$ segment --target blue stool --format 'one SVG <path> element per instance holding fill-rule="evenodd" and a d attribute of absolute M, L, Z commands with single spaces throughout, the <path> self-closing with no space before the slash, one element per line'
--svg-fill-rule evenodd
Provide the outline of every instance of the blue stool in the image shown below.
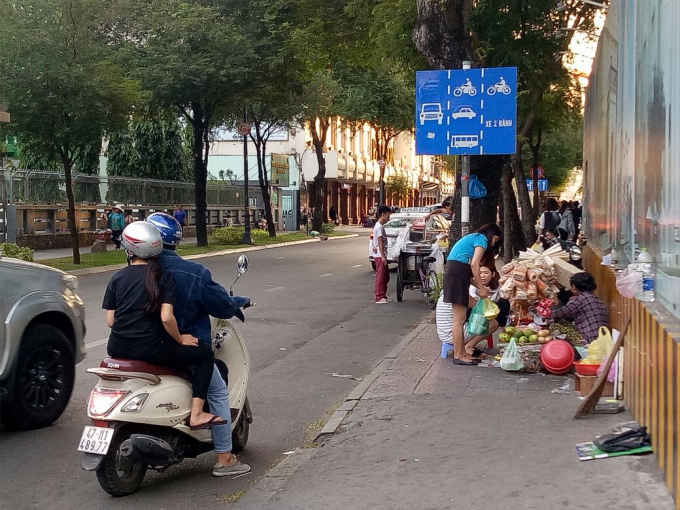
<path fill-rule="evenodd" d="M 454 345 L 443 342 L 442 343 L 441 359 L 445 359 L 448 357 L 448 353 L 449 351 L 454 349 Z"/>

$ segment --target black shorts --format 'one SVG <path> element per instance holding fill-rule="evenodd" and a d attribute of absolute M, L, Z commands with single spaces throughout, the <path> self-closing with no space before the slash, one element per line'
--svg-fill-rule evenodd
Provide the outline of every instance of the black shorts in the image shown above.
<path fill-rule="evenodd" d="M 447 261 L 443 286 L 444 298 L 444 302 L 468 307 L 469 303 L 469 289 L 473 275 L 472 270 L 470 265 L 457 261 Z"/>

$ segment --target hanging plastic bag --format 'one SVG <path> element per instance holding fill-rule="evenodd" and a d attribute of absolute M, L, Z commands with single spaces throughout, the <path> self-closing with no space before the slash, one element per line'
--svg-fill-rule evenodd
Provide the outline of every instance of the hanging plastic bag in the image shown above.
<path fill-rule="evenodd" d="M 436 259 L 430 264 L 430 268 L 434 270 L 438 274 L 443 274 L 444 270 L 445 258 L 442 250 L 440 244 L 434 244 L 431 251 L 430 256 Z"/>
<path fill-rule="evenodd" d="M 616 287 L 619 292 L 622 296 L 627 298 L 631 298 L 635 297 L 636 292 L 639 287 L 640 283 L 641 273 L 637 271 L 630 271 L 626 270 L 627 274 L 623 275 L 617 279 L 616 283 Z"/>
<path fill-rule="evenodd" d="M 473 309 L 468 322 L 468 329 L 469 333 L 475 336 L 484 335 L 488 335 L 489 327 L 489 321 L 484 314 L 484 299 L 483 299 L 478 301 L 478 302 Z"/>
<path fill-rule="evenodd" d="M 500 366 L 503 370 L 510 371 L 518 371 L 524 369 L 524 363 L 522 360 L 519 352 L 514 337 L 509 343 L 500 361 Z"/>
<path fill-rule="evenodd" d="M 485 187 L 479 180 L 476 175 L 470 175 L 469 180 L 469 197 L 471 200 L 485 198 L 487 195 L 487 191 Z"/>
<path fill-rule="evenodd" d="M 392 257 L 396 260 L 398 259 L 401 252 L 404 248 L 410 237 L 410 225 L 406 225 L 408 226 L 401 232 L 399 234 L 396 240 L 392 249 Z"/>
<path fill-rule="evenodd" d="M 490 321 L 496 319 L 500 312 L 498 305 L 490 299 L 485 298 L 481 300 L 482 304 L 483 314 L 486 319 Z"/>
<path fill-rule="evenodd" d="M 609 329 L 603 325 L 599 329 L 599 337 L 588 345 L 588 356 L 580 363 L 585 364 L 602 364 L 604 361 L 610 354 L 613 348 L 613 341 Z"/>
<path fill-rule="evenodd" d="M 616 358 L 613 362 L 607 375 L 607 381 L 614 383 L 613 382 L 615 381 L 617 366 L 618 359 Z M 597 376 L 600 376 L 604 370 L 608 357 L 603 360 L 603 363 L 599 367 L 597 371 Z"/>

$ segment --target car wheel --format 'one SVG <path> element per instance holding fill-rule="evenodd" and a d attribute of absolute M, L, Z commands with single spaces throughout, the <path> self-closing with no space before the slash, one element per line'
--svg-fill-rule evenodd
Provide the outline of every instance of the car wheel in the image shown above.
<path fill-rule="evenodd" d="M 24 430 L 46 427 L 58 419 L 68 404 L 73 388 L 75 376 L 75 362 L 73 350 L 67 337 L 56 327 L 44 324 L 39 324 L 29 327 L 22 338 L 14 374 L 14 390 L 12 399 L 3 415 L 3 421 L 14 428 Z"/>

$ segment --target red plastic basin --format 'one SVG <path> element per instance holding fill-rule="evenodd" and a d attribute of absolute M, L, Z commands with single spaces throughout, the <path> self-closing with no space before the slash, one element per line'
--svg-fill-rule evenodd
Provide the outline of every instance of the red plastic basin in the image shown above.
<path fill-rule="evenodd" d="M 545 344 L 541 352 L 541 359 L 544 366 L 549 372 L 558 375 L 566 373 L 571 370 L 574 362 L 575 356 L 574 350 L 571 344 L 563 340 L 553 340 Z"/>
<path fill-rule="evenodd" d="M 596 376 L 599 368 L 601 364 L 585 364 L 581 362 L 575 362 L 574 365 L 577 374 L 585 376 Z"/>

